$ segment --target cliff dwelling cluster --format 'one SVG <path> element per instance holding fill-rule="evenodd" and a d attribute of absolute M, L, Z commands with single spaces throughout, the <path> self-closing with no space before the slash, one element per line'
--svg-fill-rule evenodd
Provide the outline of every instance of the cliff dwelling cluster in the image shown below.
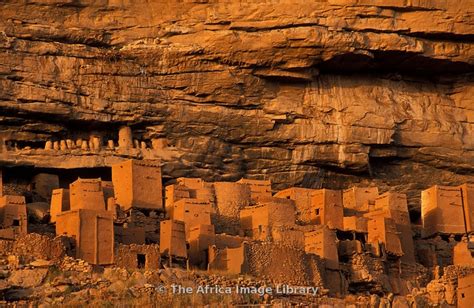
<path fill-rule="evenodd" d="M 454 187 L 434 186 L 423 191 L 421 197 L 422 213 L 419 221 L 411 221 L 405 194 L 391 191 L 380 194 L 377 187 L 352 187 L 344 190 L 312 189 L 294 187 L 274 192 L 269 180 L 242 179 L 235 182 L 206 182 L 199 178 L 177 178 L 163 187 L 160 162 L 147 160 L 125 160 L 111 166 L 111 182 L 97 178 L 78 178 L 62 189 L 56 174 L 40 173 L 35 175 L 29 188 L 49 203 L 33 202 L 27 204 L 24 196 L 0 193 L 0 244 L 6 247 L 15 247 L 16 243 L 33 234 L 29 229 L 41 233 L 39 226 L 54 227 L 55 235 L 47 240 L 49 247 L 60 240 L 64 254 L 100 266 L 114 266 L 132 269 L 157 270 L 164 267 L 181 267 L 191 271 L 200 270 L 232 275 L 247 274 L 256 277 L 271 277 L 271 282 L 305 286 L 317 286 L 331 296 L 342 296 L 353 293 L 366 292 L 373 294 L 410 294 L 413 289 L 425 287 L 437 294 L 434 299 L 463 307 L 474 306 L 474 243 L 469 236 L 474 228 L 474 185 L 468 184 Z M 459 269 L 447 285 L 443 280 L 454 269 Z M 54 258 L 52 252 L 42 252 L 44 258 Z M 32 256 L 27 254 L 17 260 L 18 264 Z M 442 283 L 446 284 L 442 292 L 435 288 Z"/>
<path fill-rule="evenodd" d="M 241 306 L 391 308 L 474 307 L 474 0 L 391 0 L 243 1 L 171 0 L 163 1 L 3 0 L 0 8 L 0 306 L 185 307 Z M 317 288 L 316 294 L 173 294 L 171 285 L 194 289 L 199 286 L 215 290 L 225 286 L 268 289 Z"/>

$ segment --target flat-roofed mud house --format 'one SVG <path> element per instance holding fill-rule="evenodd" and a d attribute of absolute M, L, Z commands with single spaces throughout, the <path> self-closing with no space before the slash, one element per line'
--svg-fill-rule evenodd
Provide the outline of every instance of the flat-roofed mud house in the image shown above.
<path fill-rule="evenodd" d="M 421 210 L 423 229 L 423 235 L 427 237 L 437 233 L 454 234 L 461 234 L 465 232 L 464 219 L 463 214 L 461 194 L 461 189 L 458 187 L 442 186 L 436 185 L 423 191 L 421 195 Z"/>
<path fill-rule="evenodd" d="M 105 265 L 114 263 L 114 244 L 113 221 L 113 214 L 104 210 L 76 209 L 58 214 L 56 225 L 56 233 L 59 235 L 65 235 L 74 239 L 76 246 L 76 257 L 84 260 L 92 264 L 98 264 Z"/>
<path fill-rule="evenodd" d="M 128 210 L 132 208 L 143 209 L 150 209 L 159 210 L 163 209 L 161 169 L 160 163 L 148 161 L 129 160 L 112 166 L 112 178 L 116 202 L 124 211 Z"/>
<path fill-rule="evenodd" d="M 21 196 L 3 195 L 0 199 L 0 222 L 1 226 L 0 233 L 0 237 L 13 239 L 20 235 L 27 233 L 27 215 L 25 197 Z"/>
<path fill-rule="evenodd" d="M 359 213 L 364 213 L 368 211 L 370 206 L 374 204 L 376 199 L 379 194 L 377 187 L 352 187 L 343 191 L 343 202 L 345 214 L 347 216 L 353 215 Z"/>
<path fill-rule="evenodd" d="M 114 215 L 111 210 L 107 210 L 102 189 L 101 179 L 79 179 L 70 184 L 69 193 L 69 198 L 70 210 L 60 212 L 56 212 L 56 235 L 66 235 L 74 240 L 76 252 L 76 257 L 84 260 L 92 264 L 112 264 L 114 259 L 114 230 L 113 223 Z M 60 203 L 66 198 L 62 195 L 67 191 L 61 191 L 58 197 Z M 64 208 L 62 205 L 56 207 L 56 210 Z"/>

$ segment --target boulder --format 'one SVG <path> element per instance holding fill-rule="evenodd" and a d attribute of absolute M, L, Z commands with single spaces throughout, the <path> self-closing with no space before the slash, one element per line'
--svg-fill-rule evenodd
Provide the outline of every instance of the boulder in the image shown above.
<path fill-rule="evenodd" d="M 29 288 L 39 286 L 43 281 L 48 273 L 48 269 L 23 269 L 21 270 L 17 270 L 12 272 L 12 273 L 8 279 L 9 284 L 13 286 L 25 288 Z"/>
<path fill-rule="evenodd" d="M 33 203 L 28 203 L 26 204 L 28 216 L 33 218 L 34 219 L 39 222 L 45 222 L 47 218 L 49 215 L 50 206 L 48 203 L 44 202 L 35 202 Z"/>

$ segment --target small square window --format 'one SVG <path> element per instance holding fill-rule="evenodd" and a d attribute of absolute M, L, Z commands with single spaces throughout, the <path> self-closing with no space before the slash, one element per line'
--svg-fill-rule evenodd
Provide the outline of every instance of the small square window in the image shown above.
<path fill-rule="evenodd" d="M 315 211 L 316 215 L 320 215 L 320 209 L 316 209 Z"/>

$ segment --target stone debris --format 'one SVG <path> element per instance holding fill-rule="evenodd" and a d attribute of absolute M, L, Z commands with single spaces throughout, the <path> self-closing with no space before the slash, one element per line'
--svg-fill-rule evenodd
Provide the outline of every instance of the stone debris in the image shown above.
<path fill-rule="evenodd" d="M 30 288 L 39 286 L 43 281 L 45 279 L 49 269 L 20 269 L 12 272 L 8 279 L 8 283 L 13 287 Z"/>
<path fill-rule="evenodd" d="M 88 273 L 92 272 L 92 266 L 85 261 L 80 259 L 76 259 L 68 256 L 66 256 L 58 265 L 61 270 L 66 271 L 72 271 Z"/>

